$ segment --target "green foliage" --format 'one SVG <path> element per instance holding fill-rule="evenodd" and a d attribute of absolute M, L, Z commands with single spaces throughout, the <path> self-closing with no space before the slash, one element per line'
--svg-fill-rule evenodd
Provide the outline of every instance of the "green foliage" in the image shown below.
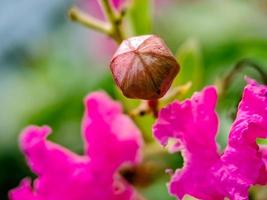
<path fill-rule="evenodd" d="M 195 91 L 200 89 L 202 85 L 203 75 L 203 68 L 204 70 L 202 55 L 200 45 L 197 40 L 193 39 L 189 39 L 186 41 L 180 46 L 176 55 L 178 63 L 180 64 L 180 71 L 178 75 L 174 81 L 173 85 L 176 86 L 191 82 L 192 85 L 190 89 L 186 94 L 187 97 L 191 96 L 191 94 Z"/>
<path fill-rule="evenodd" d="M 63 29 L 50 31 L 45 39 L 36 42 L 19 62 L 16 59 L 16 53 L 10 54 L 9 60 L 16 66 L 12 68 L 6 67 L 7 71 L 0 68 L 0 88 L 1 92 L 0 103 L 0 199 L 6 199 L 6 193 L 12 187 L 16 186 L 21 178 L 27 176 L 32 176 L 18 148 L 17 136 L 23 127 L 28 124 L 50 125 L 54 131 L 51 139 L 77 152 L 82 152 L 82 142 L 80 136 L 80 124 L 83 113 L 82 99 L 91 91 L 102 89 L 106 91 L 122 103 L 126 113 L 137 107 L 140 101 L 127 99 L 114 87 L 114 83 L 108 70 L 107 61 L 102 62 L 102 56 L 93 54 L 97 46 L 91 46 L 85 42 L 87 37 L 92 37 L 86 29 L 81 29 L 77 26 L 73 27 L 64 25 Z M 154 17 L 152 13 L 152 0 L 133 0 L 131 5 L 126 15 L 126 31 L 132 35 L 151 34 L 153 30 L 164 39 L 173 51 L 177 51 L 176 56 L 178 61 L 181 66 L 181 70 L 172 86 L 180 86 L 190 81 L 193 85 L 183 98 L 188 97 L 195 91 L 200 90 L 204 86 L 213 84 L 232 68 L 239 59 L 249 58 L 261 65 L 263 70 L 267 71 L 267 31 L 266 14 L 262 7 L 257 5 L 257 1 L 215 1 L 209 0 L 197 1 L 169 1 L 169 5 L 156 7 Z M 258 75 L 253 69 L 246 69 L 237 76 L 224 97 L 219 98 L 218 111 L 220 118 L 220 127 L 218 140 L 222 149 L 226 144 L 228 135 L 243 87 L 245 83 L 243 78 L 245 74 L 261 81 Z M 149 199 L 158 200 L 174 199 L 168 195 L 166 183 L 170 179 L 166 174 L 150 185 L 139 190 Z M 151 127 L 154 122 L 154 118 L 150 116 L 138 116 L 133 119 L 142 132 L 146 141 L 150 143 L 154 142 L 151 131 Z M 182 160 L 178 160 L 178 155 L 171 155 L 176 160 L 166 161 L 171 167 L 175 164 L 181 167 Z M 76 35 L 72 32 L 75 28 L 81 31 Z M 266 144 L 266 141 L 258 140 L 262 144 Z M 165 162 L 163 159 L 158 162 Z M 152 28 L 152 18 L 154 23 Z"/>
<path fill-rule="evenodd" d="M 152 29 L 152 25 L 151 6 L 151 0 L 133 0 L 128 12 L 128 19 L 130 23 L 133 33 L 131 34 L 136 35 L 150 34 Z"/>
<path fill-rule="evenodd" d="M 164 199 L 165 200 L 174 200 L 175 198 L 168 195 L 168 193 L 166 183 L 167 182 L 169 181 L 169 178 L 166 174 L 165 176 L 159 179 L 147 188 L 145 189 L 147 190 L 141 190 L 141 191 L 147 199 L 160 200 Z"/>
<path fill-rule="evenodd" d="M 152 132 L 151 128 L 155 120 L 153 116 L 149 115 L 145 115 L 147 116 L 134 116 L 133 119 L 137 125 L 140 129 L 143 135 L 145 140 L 148 142 L 152 142 L 153 140 L 152 136 Z M 115 98 L 119 100 L 122 104 L 125 111 L 127 113 L 131 112 L 133 109 L 137 108 L 140 103 L 141 103 L 140 100 L 129 99 L 125 97 L 119 89 L 115 86 L 114 85 L 115 97 Z"/>

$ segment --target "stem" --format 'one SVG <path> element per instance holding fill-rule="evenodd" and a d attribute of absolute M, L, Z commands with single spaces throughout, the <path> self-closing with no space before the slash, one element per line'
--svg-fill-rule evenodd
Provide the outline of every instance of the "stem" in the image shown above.
<path fill-rule="evenodd" d="M 143 116 L 149 113 L 150 113 L 150 111 L 148 105 L 148 101 L 144 100 L 143 100 L 141 101 L 140 102 L 140 103 L 136 108 L 132 110 L 128 113 L 130 117 L 135 118 L 133 117 L 139 116 Z"/>
<path fill-rule="evenodd" d="M 186 83 L 170 89 L 169 91 L 163 98 L 154 100 L 142 100 L 140 104 L 134 109 L 129 112 L 129 115 L 134 118 L 134 117 L 147 115 L 152 113 L 155 118 L 157 118 L 159 109 L 163 106 L 170 103 L 175 100 L 181 98 L 181 96 L 182 96 L 188 92 L 192 85 L 191 81 Z"/>
<path fill-rule="evenodd" d="M 83 12 L 77 8 L 72 8 L 70 9 L 68 14 L 70 19 L 76 22 L 78 22 L 87 27 L 102 33 L 112 38 L 118 44 L 119 44 L 125 39 L 124 34 L 122 30 L 122 20 L 125 14 L 125 9 L 123 9 L 118 13 L 111 5 L 109 0 L 99 0 L 100 5 L 106 17 L 108 22 L 105 22 L 91 16 Z"/>
<path fill-rule="evenodd" d="M 153 100 L 150 100 L 147 102 L 149 107 L 155 118 L 159 117 L 158 116 L 159 109 L 158 111 L 159 100 L 157 99 Z"/>
<path fill-rule="evenodd" d="M 138 188 L 145 188 L 155 182 L 157 179 L 166 175 L 165 170 L 166 168 L 170 168 L 172 167 L 172 163 L 171 162 L 174 156 L 176 157 L 178 155 L 174 154 L 169 154 L 169 152 L 165 149 L 160 146 L 156 143 L 152 143 L 154 144 L 148 144 L 144 147 L 143 156 L 142 162 L 140 164 L 132 166 L 125 166 L 120 169 L 120 174 L 130 183 Z"/>
<path fill-rule="evenodd" d="M 171 88 L 168 92 L 160 101 L 161 104 L 164 105 L 168 104 L 172 102 L 177 99 L 178 99 L 182 97 L 190 90 L 192 86 L 192 82 L 186 82 L 188 83 Z"/>
<path fill-rule="evenodd" d="M 124 36 L 121 25 L 123 16 L 123 14 L 119 14 L 115 11 L 111 5 L 109 0 L 99 0 L 99 2 L 107 19 L 110 23 L 111 25 L 111 37 L 119 44 L 124 40 Z"/>
<path fill-rule="evenodd" d="M 110 0 L 99 0 L 99 2 L 104 13 L 109 22 L 112 22 L 116 20 L 115 10 L 112 7 L 109 1 Z"/>
<path fill-rule="evenodd" d="M 71 8 L 68 14 L 70 19 L 76 22 L 78 22 L 82 24 L 87 27 L 97 31 L 103 33 L 107 35 L 111 35 L 111 28 L 109 24 L 100 20 L 97 19 L 83 12 L 77 8 Z"/>
<path fill-rule="evenodd" d="M 137 107 L 128 113 L 132 118 L 136 117 L 137 116 L 142 116 L 152 113 L 155 118 L 157 118 L 158 114 L 158 108 L 159 100 L 157 99 L 153 100 L 142 100 L 138 107 Z"/>
<path fill-rule="evenodd" d="M 260 66 L 252 61 L 248 59 L 244 59 L 237 62 L 237 63 L 231 71 L 223 78 L 220 91 L 221 91 L 221 95 L 224 96 L 230 85 L 233 81 L 236 75 L 237 75 L 246 67 L 250 67 L 254 69 L 258 72 L 262 79 L 263 83 L 267 85 L 267 74 L 262 70 L 261 66 Z"/>

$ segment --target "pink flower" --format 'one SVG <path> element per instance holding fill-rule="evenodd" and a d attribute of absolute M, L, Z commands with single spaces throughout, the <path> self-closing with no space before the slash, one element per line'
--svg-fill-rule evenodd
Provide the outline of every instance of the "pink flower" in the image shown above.
<path fill-rule="evenodd" d="M 32 188 L 30 179 L 26 179 L 21 182 L 20 186 L 12 190 L 9 195 L 11 200 L 111 200 L 121 200 L 138 199 L 137 195 L 133 188 L 119 175 L 118 170 L 123 164 L 137 164 L 140 160 L 140 149 L 142 145 L 142 141 L 140 132 L 130 119 L 126 115 L 122 114 L 122 109 L 119 103 L 112 101 L 105 93 L 99 92 L 95 92 L 88 96 L 85 101 L 86 109 L 82 128 L 85 145 L 85 150 L 84 155 L 78 155 L 61 146 L 46 139 L 51 131 L 49 127 L 45 126 L 41 127 L 31 126 L 25 129 L 21 135 L 20 144 L 29 165 L 33 171 L 38 177 L 34 182 Z"/>
<path fill-rule="evenodd" d="M 225 196 L 232 200 L 247 200 L 249 187 L 256 184 L 266 184 L 267 180 L 266 163 L 267 156 L 266 149 L 259 148 L 256 142 L 256 138 L 267 138 L 267 87 L 259 84 L 252 80 L 248 80 L 248 84 L 244 90 L 242 101 L 240 103 L 236 119 L 231 128 L 227 147 L 222 155 L 219 155 L 215 139 L 218 126 L 218 121 L 215 109 L 217 99 L 216 90 L 212 87 L 207 87 L 201 92 L 194 95 L 191 100 L 187 100 L 182 103 L 174 102 L 159 112 L 159 118 L 153 128 L 154 135 L 162 145 L 167 145 L 169 139 L 174 140 L 173 151 L 181 150 L 184 157 L 184 168 L 178 169 L 172 177 L 169 186 L 170 193 L 178 198 L 183 198 L 184 194 L 188 194 L 196 198 L 207 200 L 223 200 Z"/>

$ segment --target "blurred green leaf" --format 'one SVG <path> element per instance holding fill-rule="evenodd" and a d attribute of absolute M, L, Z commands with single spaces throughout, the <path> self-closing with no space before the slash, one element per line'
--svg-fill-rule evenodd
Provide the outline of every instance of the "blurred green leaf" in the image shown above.
<path fill-rule="evenodd" d="M 187 195 L 182 199 L 185 200 L 197 200 L 197 199 L 191 196 Z"/>
<path fill-rule="evenodd" d="M 192 84 L 191 89 L 187 92 L 186 96 L 190 96 L 193 92 L 201 87 L 201 85 L 203 77 L 203 63 L 201 49 L 199 44 L 197 40 L 193 39 L 188 39 L 186 42 L 181 45 L 177 52 L 176 57 L 180 66 L 180 72 L 174 81 L 173 87 L 174 86 L 176 86 L 184 84 L 190 81 L 192 82 Z"/>
<path fill-rule="evenodd" d="M 129 9 L 128 15 L 129 19 L 132 29 L 134 35 L 140 35 L 147 34 L 151 33 L 152 28 L 152 24 L 151 5 L 151 1 L 149 0 L 134 0 L 132 3 L 131 7 Z"/>
<path fill-rule="evenodd" d="M 258 138 L 257 139 L 257 144 L 262 145 L 267 145 L 267 140 L 266 139 Z"/>
<path fill-rule="evenodd" d="M 154 139 L 152 135 L 152 127 L 155 121 L 155 118 L 151 115 L 146 115 L 144 116 L 139 116 L 134 119 L 135 122 L 142 132 L 144 137 L 147 142 L 151 142 L 155 140 Z"/>
<path fill-rule="evenodd" d="M 152 126 L 155 120 L 153 116 L 151 115 L 146 115 L 144 116 L 135 116 L 134 119 L 133 119 L 141 131 L 146 141 L 149 142 L 153 141 L 152 132 Z M 132 111 L 134 109 L 139 105 L 141 101 L 139 100 L 134 99 L 130 99 L 124 96 L 120 90 L 115 86 L 115 96 L 122 104 L 125 112 L 128 113 Z"/>
<path fill-rule="evenodd" d="M 140 100 L 132 99 L 130 99 L 124 96 L 121 91 L 117 86 L 114 86 L 114 88 L 115 98 L 119 100 L 123 105 L 124 111 L 126 112 L 130 112 L 130 111 L 138 106 L 140 102 Z"/>
<path fill-rule="evenodd" d="M 166 184 L 169 180 L 169 178 L 166 174 L 165 176 L 160 179 L 159 179 L 147 188 L 146 189 L 141 191 L 142 193 L 147 199 L 160 200 L 164 199 L 165 200 L 174 200 L 175 198 L 170 196 L 168 193 L 167 189 L 167 185 Z"/>

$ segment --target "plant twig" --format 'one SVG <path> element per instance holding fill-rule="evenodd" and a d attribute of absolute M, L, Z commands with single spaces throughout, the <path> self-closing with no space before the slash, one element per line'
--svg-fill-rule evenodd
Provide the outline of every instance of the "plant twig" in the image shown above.
<path fill-rule="evenodd" d="M 159 100 L 157 99 L 155 100 L 142 100 L 138 107 L 137 107 L 131 111 L 129 113 L 130 116 L 134 118 L 134 117 L 138 116 L 142 116 L 152 113 L 155 118 L 157 118 L 158 112 L 158 106 Z"/>
<path fill-rule="evenodd" d="M 226 92 L 230 86 L 236 76 L 237 75 L 246 67 L 250 67 L 256 70 L 259 74 L 260 75 L 263 82 L 263 83 L 267 85 L 267 73 L 266 73 L 261 69 L 263 68 L 254 62 L 248 59 L 243 59 L 238 62 L 237 63 L 231 71 L 227 74 L 226 75 L 220 82 L 220 89 L 219 89 L 221 96 L 224 96 Z"/>
<path fill-rule="evenodd" d="M 176 99 L 177 99 L 183 95 L 187 92 L 188 92 L 192 85 L 191 81 L 186 83 L 172 88 L 169 91 L 163 98 L 154 100 L 148 100 L 150 101 L 145 100 L 141 101 L 141 103 L 134 109 L 129 112 L 129 115 L 134 118 L 134 117 L 139 116 L 143 116 L 152 113 L 155 118 L 157 118 L 159 109 L 163 106 L 167 104 L 168 104 Z"/>
<path fill-rule="evenodd" d="M 106 22 L 98 19 L 82 11 L 75 7 L 70 9 L 68 14 L 70 19 L 96 31 L 100 32 L 112 38 L 116 43 L 120 44 L 124 39 L 124 34 L 122 30 L 122 20 L 125 14 L 125 9 L 123 9 L 119 12 L 116 11 L 111 5 L 109 0 L 99 0 L 100 5 L 103 10 L 104 14 L 105 15 L 107 20 Z"/>
<path fill-rule="evenodd" d="M 73 21 L 78 22 L 82 24 L 87 27 L 97 31 L 103 33 L 107 35 L 111 35 L 111 29 L 110 24 L 107 23 L 93 17 L 85 13 L 77 8 L 74 7 L 70 9 L 68 13 L 69 18 Z"/>
<path fill-rule="evenodd" d="M 190 90 L 192 86 L 192 82 L 186 82 L 188 83 L 171 88 L 167 93 L 161 100 L 160 102 L 164 105 L 168 104 L 175 100 L 180 98 L 184 95 Z"/>
<path fill-rule="evenodd" d="M 121 26 L 123 14 L 122 15 L 116 12 L 111 5 L 109 0 L 99 0 L 99 2 L 107 19 L 111 25 L 111 37 L 119 44 L 123 41 L 124 37 L 124 35 Z"/>

